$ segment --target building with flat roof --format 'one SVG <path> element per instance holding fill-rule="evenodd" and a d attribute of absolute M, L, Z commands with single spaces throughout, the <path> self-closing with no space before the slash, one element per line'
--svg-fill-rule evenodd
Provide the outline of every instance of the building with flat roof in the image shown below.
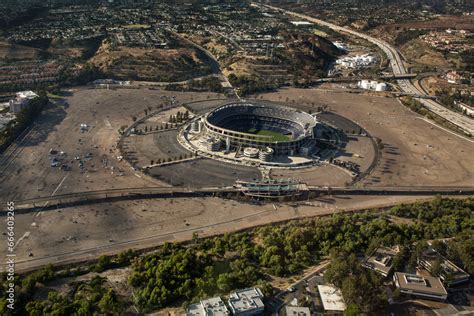
<path fill-rule="evenodd" d="M 23 92 L 18 92 L 16 93 L 16 97 L 12 99 L 9 101 L 10 111 L 11 112 L 16 114 L 20 112 L 29 106 L 29 102 L 33 99 L 37 97 L 38 97 L 38 95 L 32 91 L 21 91 Z"/>
<path fill-rule="evenodd" d="M 341 290 L 331 285 L 318 285 L 318 291 L 320 295 L 323 306 L 325 311 L 338 311 L 342 312 L 346 309 L 346 305 L 343 298 Z"/>
<path fill-rule="evenodd" d="M 362 264 L 363 267 L 373 270 L 377 272 L 386 277 L 392 272 L 393 266 L 393 258 L 399 252 L 387 247 L 381 246 L 376 249 L 372 255 L 365 260 Z"/>
<path fill-rule="evenodd" d="M 425 269 L 431 273 L 433 273 L 433 267 L 438 261 L 440 265 L 440 277 L 443 282 L 449 286 L 461 284 L 470 281 L 470 275 L 458 266 L 443 256 L 433 249 L 429 248 L 430 249 L 426 250 L 418 260 L 418 264 Z"/>
<path fill-rule="evenodd" d="M 437 300 L 443 301 L 447 299 L 447 292 L 442 283 L 440 278 L 434 277 L 425 277 L 413 274 L 409 274 L 400 272 L 395 272 L 393 277 L 396 287 L 404 294 L 413 295 L 422 298 Z"/>
<path fill-rule="evenodd" d="M 281 316 L 311 316 L 311 313 L 309 308 L 307 307 L 291 306 L 287 305 L 280 313 Z"/>
<path fill-rule="evenodd" d="M 233 315 L 243 315 L 245 316 L 262 314 L 264 310 L 263 295 L 259 288 L 248 288 L 246 289 L 238 290 L 230 294 L 228 304 Z"/>
<path fill-rule="evenodd" d="M 219 297 L 214 297 L 206 300 L 201 300 L 199 303 L 188 305 L 186 316 L 226 316 L 230 315 L 229 311 L 223 300 Z"/>

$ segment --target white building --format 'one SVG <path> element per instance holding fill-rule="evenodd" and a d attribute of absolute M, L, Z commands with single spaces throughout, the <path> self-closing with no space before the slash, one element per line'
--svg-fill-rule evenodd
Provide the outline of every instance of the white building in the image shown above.
<path fill-rule="evenodd" d="M 186 315 L 189 316 L 226 316 L 230 315 L 228 309 L 223 300 L 219 297 L 216 297 L 205 300 L 202 300 L 198 303 L 189 305 L 187 311 Z"/>
<path fill-rule="evenodd" d="M 10 111 L 11 112 L 16 114 L 20 112 L 24 109 L 28 107 L 30 101 L 35 98 L 39 96 L 38 95 L 32 91 L 22 91 L 24 92 L 20 92 L 16 93 L 16 97 L 12 99 L 9 101 Z"/>
<path fill-rule="evenodd" d="M 340 58 L 336 60 L 336 64 L 338 64 L 345 68 L 349 68 L 358 69 L 367 67 L 373 64 L 376 60 L 374 56 L 369 54 L 363 54 L 365 55 L 348 56 Z"/>
<path fill-rule="evenodd" d="M 233 315 L 241 315 L 246 316 L 263 314 L 264 309 L 263 298 L 264 296 L 259 288 L 247 288 L 249 289 L 238 290 L 230 294 L 228 304 L 231 310 Z"/>
<path fill-rule="evenodd" d="M 318 285 L 318 291 L 320 295 L 323 306 L 325 311 L 337 311 L 341 312 L 346 309 L 346 305 L 343 299 L 341 290 L 333 286 L 329 285 Z"/>
<path fill-rule="evenodd" d="M 290 306 L 286 306 L 284 310 L 283 308 L 284 313 L 279 313 L 282 314 L 284 314 L 280 316 L 311 316 L 310 308 L 306 307 Z"/>
<path fill-rule="evenodd" d="M 387 88 L 387 84 L 383 82 L 372 81 L 366 80 L 362 80 L 358 82 L 358 87 L 362 89 L 368 90 L 381 91 L 385 91 Z"/>

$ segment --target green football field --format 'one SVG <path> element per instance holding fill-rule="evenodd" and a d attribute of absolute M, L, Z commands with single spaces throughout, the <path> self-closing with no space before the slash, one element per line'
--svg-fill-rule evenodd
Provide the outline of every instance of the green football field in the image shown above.
<path fill-rule="evenodd" d="M 246 133 L 258 135 L 270 136 L 272 137 L 272 141 L 287 141 L 291 139 L 288 136 L 281 133 L 276 132 L 267 130 L 258 130 L 254 128 L 252 128 L 246 131 L 248 132 Z"/>

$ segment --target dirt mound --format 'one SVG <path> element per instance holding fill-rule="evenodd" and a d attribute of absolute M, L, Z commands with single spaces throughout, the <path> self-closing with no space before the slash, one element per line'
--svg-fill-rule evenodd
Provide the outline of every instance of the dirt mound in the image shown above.
<path fill-rule="evenodd" d="M 27 60 L 36 59 L 40 56 L 41 52 L 39 49 L 34 48 L 15 44 L 9 43 L 5 41 L 0 41 L 0 60 L 7 60 L 14 61 Z"/>
<path fill-rule="evenodd" d="M 211 74 L 211 68 L 206 62 L 206 58 L 200 52 L 193 48 L 165 49 L 119 47 L 112 50 L 107 44 L 104 44 L 90 61 L 103 72 L 116 79 L 127 80 L 162 81 L 168 82 L 182 81 L 201 76 Z"/>
<path fill-rule="evenodd" d="M 444 57 L 442 53 L 438 52 L 419 39 L 415 39 L 402 46 L 401 50 L 405 58 L 405 59 L 417 64 L 435 67 L 441 68 L 445 68 L 449 67 L 449 64 Z"/>

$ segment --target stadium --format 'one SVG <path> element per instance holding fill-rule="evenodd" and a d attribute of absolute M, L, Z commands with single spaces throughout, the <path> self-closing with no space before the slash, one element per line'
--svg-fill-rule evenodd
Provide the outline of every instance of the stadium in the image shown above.
<path fill-rule="evenodd" d="M 259 149 L 262 153 L 266 150 L 270 149 L 277 155 L 293 155 L 299 153 L 303 147 L 308 146 L 312 143 L 313 136 L 317 121 L 312 115 L 298 110 L 282 106 L 272 104 L 240 103 L 227 104 L 220 106 L 206 114 L 203 121 L 205 133 L 208 139 L 212 139 L 226 144 L 226 150 L 244 148 L 249 147 Z"/>

